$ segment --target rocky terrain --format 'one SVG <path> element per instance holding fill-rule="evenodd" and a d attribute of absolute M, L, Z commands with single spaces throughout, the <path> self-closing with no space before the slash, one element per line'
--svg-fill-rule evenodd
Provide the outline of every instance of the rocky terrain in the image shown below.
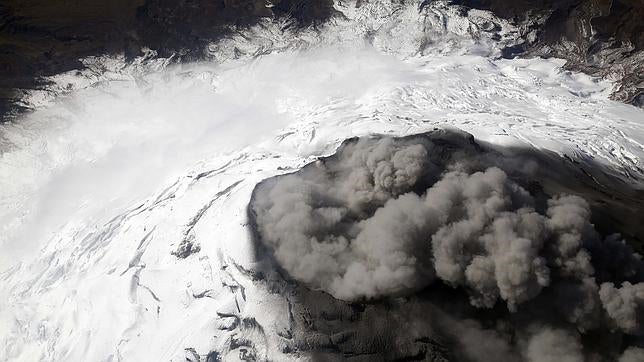
<path fill-rule="evenodd" d="M 327 20 L 332 14 L 332 3 L 325 1 L 307 1 L 291 0 L 275 1 L 268 8 L 266 0 L 186 0 L 176 1 L 164 0 L 76 1 L 10 0 L 0 3 L 0 114 L 8 118 L 22 107 L 19 101 L 22 90 L 46 87 L 45 77 L 82 67 L 79 59 L 89 56 L 123 53 L 129 59 L 141 55 L 144 48 L 154 49 L 160 57 L 176 56 L 176 60 L 190 61 L 202 58 L 205 44 L 240 27 L 253 24 L 261 17 L 286 16 L 294 18 L 301 27 Z"/>
<path fill-rule="evenodd" d="M 638 3 L 554 1 L 480 2 L 362 0 L 242 2 L 236 1 L 45 2 L 23 0 L 2 2 L 0 36 L 4 121 L 0 129 L 0 361 L 325 361 L 356 360 L 638 362 L 644 360 L 644 266 L 642 262 L 644 191 L 644 109 L 637 107 L 638 75 Z"/>
<path fill-rule="evenodd" d="M 517 48 L 509 49 L 507 55 L 554 57 L 568 60 L 566 67 L 572 70 L 580 71 L 600 77 L 616 80 L 619 85 L 612 95 L 615 100 L 642 106 L 644 99 L 644 22 L 644 0 L 600 0 L 586 1 L 582 0 L 544 1 L 492 1 L 454 1 L 467 7 L 490 10 L 499 16 L 521 22 L 530 17 L 541 17 L 545 20 L 537 25 L 538 37 L 527 41 Z"/>
<path fill-rule="evenodd" d="M 256 22 L 260 19 L 277 17 L 293 19 L 291 26 L 304 28 L 324 23 L 339 14 L 330 0 L 220 0 L 216 1 L 196 0 L 167 1 L 163 0 L 112 1 L 108 2 L 93 0 L 81 2 L 32 0 L 28 1 L 8 0 L 0 3 L 0 114 L 6 121 L 29 106 L 19 101 L 25 90 L 46 88 L 47 76 L 81 67 L 80 58 L 104 54 L 124 54 L 128 60 L 140 55 L 144 49 L 152 49 L 161 57 L 173 57 L 174 61 L 189 61 L 203 58 L 205 48 L 209 42 Z M 618 84 L 612 95 L 616 100 L 641 106 L 643 88 L 644 2 L 640 0 L 617 0 L 483 1 L 451 1 L 463 7 L 463 12 L 471 8 L 488 10 L 519 25 L 524 24 L 525 36 L 517 45 L 506 49 L 504 56 L 539 56 L 568 59 L 567 68 L 614 80 Z M 356 6 L 365 5 L 368 1 L 357 1 Z"/>

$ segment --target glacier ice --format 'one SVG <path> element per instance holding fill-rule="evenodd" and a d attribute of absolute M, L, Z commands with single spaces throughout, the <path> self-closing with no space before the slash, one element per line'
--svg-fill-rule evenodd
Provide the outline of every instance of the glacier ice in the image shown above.
<path fill-rule="evenodd" d="M 375 134 L 403 136 L 449 127 L 464 130 L 491 144 L 548 150 L 574 160 L 580 168 L 596 163 L 603 165 L 608 174 L 637 189 L 644 179 L 644 110 L 609 100 L 612 82 L 562 70 L 563 61 L 555 59 L 500 59 L 499 48 L 510 44 L 519 30 L 483 11 L 465 17 L 441 1 L 419 12 L 417 4 L 396 9 L 376 2 L 357 9 L 349 4 L 335 6 L 346 16 L 320 28 L 296 33 L 270 21 L 211 45 L 209 61 L 180 65 L 152 57 L 127 65 L 122 58 L 99 57 L 83 60 L 90 65 L 87 70 L 57 75 L 49 91 L 32 93 L 24 100 L 36 108 L 17 122 L 0 126 L 0 360 L 183 360 L 195 354 L 204 360 L 210 352 L 228 360 L 245 355 L 282 360 L 316 358 L 303 350 L 306 345 L 344 353 L 368 351 L 367 344 L 353 345 L 351 341 L 368 339 L 370 328 L 391 335 L 386 326 L 361 325 L 355 332 L 360 338 L 336 332 L 347 319 L 380 316 L 390 325 L 401 318 L 382 305 L 353 306 L 325 299 L 317 310 L 303 311 L 309 300 L 322 298 L 296 286 L 284 284 L 266 272 L 253 247 L 246 212 L 253 187 L 263 179 L 292 171 L 331 153 L 347 138 Z M 398 343 L 407 351 L 428 349 L 441 356 L 441 345 L 427 342 L 419 331 L 448 324 L 469 338 L 493 333 L 474 322 L 453 321 L 451 316 L 425 305 L 393 301 L 393 310 L 432 314 L 436 324 L 399 325 L 405 332 Z M 201 249 L 181 260 L 173 254 L 186 239 Z M 485 32 L 484 20 L 500 23 L 497 33 Z M 532 346 L 552 339 L 536 332 Z M 307 323 L 323 324 L 316 332 Z"/>

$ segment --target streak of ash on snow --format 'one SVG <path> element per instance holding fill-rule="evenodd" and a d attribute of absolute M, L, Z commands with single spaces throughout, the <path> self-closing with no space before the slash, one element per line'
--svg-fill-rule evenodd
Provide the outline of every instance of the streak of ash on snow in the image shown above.
<path fill-rule="evenodd" d="M 413 315 L 436 307 L 418 302 L 409 307 L 373 304 L 364 306 L 345 303 L 288 282 L 267 268 L 255 249 L 246 211 L 254 186 L 265 178 L 294 171 L 322 156 L 330 155 L 346 138 L 375 134 L 404 136 L 446 127 L 462 129 L 491 144 L 549 150 L 568 158 L 580 168 L 600 163 L 606 174 L 634 188 L 641 187 L 644 174 L 644 110 L 608 100 L 612 83 L 561 70 L 563 62 L 555 59 L 499 59 L 499 50 L 521 35 L 521 30 L 481 10 L 465 16 L 441 1 L 425 6 L 371 2 L 358 8 L 350 2 L 335 7 L 345 15 L 322 27 L 296 33 L 278 22 L 267 22 L 210 46 L 210 61 L 177 65 L 151 55 L 129 65 L 121 59 L 93 58 L 84 60 L 89 69 L 53 77 L 55 84 L 48 92 L 34 93 L 24 100 L 37 109 L 17 122 L 0 126 L 0 281 L 0 360 L 205 360 L 209 358 L 302 359 L 368 355 L 381 340 L 393 341 L 406 356 L 423 353 L 447 357 L 450 345 L 441 338 L 442 325 L 453 323 L 475 339 L 490 333 L 449 320 L 454 316 L 435 310 L 433 323 L 424 319 L 412 327 L 401 324 Z M 536 344 L 553 339 L 555 332 L 537 336 Z M 396 340 L 391 334 L 408 327 L 408 333 Z M 363 321 L 344 331 L 348 319 Z M 368 332 L 383 331 L 378 339 Z M 405 310 L 408 316 L 387 312 Z M 413 334 L 429 330 L 430 336 Z"/>

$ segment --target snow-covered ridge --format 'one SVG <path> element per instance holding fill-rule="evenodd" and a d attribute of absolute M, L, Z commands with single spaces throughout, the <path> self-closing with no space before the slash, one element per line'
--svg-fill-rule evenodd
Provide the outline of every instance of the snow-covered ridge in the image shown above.
<path fill-rule="evenodd" d="M 241 347 L 230 343 L 236 337 L 260 338 L 236 319 L 253 318 L 266 332 L 264 356 L 284 357 L 278 332 L 288 317 L 284 300 L 258 286 L 245 272 L 256 263 L 249 240 L 246 208 L 253 186 L 264 178 L 297 169 L 319 156 L 331 154 L 345 138 L 375 133 L 406 135 L 443 127 L 457 127 L 493 143 L 550 149 L 580 161 L 591 160 L 610 166 L 615 175 L 636 184 L 644 180 L 644 110 L 608 100 L 612 83 L 561 70 L 562 60 L 498 60 L 498 49 L 511 43 L 521 31 L 484 13 L 471 11 L 468 17 L 438 1 L 420 10 L 418 2 L 400 8 L 372 1 L 358 9 L 350 3 L 337 8 L 347 16 L 321 28 L 295 34 L 277 23 L 266 23 L 210 46 L 212 60 L 194 64 L 177 64 L 150 56 L 130 65 L 121 59 L 87 58 L 88 69 L 53 77 L 56 84 L 48 94 L 33 94 L 24 100 L 37 108 L 14 124 L 0 125 L 0 326 L 0 360 L 179 360 L 216 351 L 227 357 L 239 356 Z M 199 245 L 200 251 L 181 259 L 172 254 L 186 238 Z"/>
<path fill-rule="evenodd" d="M 448 1 L 413 1 L 396 3 L 384 0 L 372 1 L 341 1 L 333 3 L 337 14 L 330 22 L 319 26 L 302 29 L 293 26 L 289 19 L 261 19 L 258 24 L 247 29 L 231 28 L 230 35 L 210 45 L 205 51 L 205 57 L 209 62 L 228 63 L 239 59 L 243 60 L 278 52 L 342 46 L 351 48 L 367 46 L 403 59 L 423 55 L 449 55 L 474 54 L 493 57 L 499 57 L 502 49 L 534 39 L 535 35 L 531 25 L 545 22 L 543 18 L 535 18 L 521 24 L 515 24 L 497 17 L 492 12 L 473 9 L 467 10 L 458 6 L 450 5 Z M 47 104 L 59 95 L 75 90 L 98 85 L 102 82 L 138 79 L 159 71 L 181 60 L 181 55 L 164 58 L 158 58 L 155 50 L 146 49 L 144 55 L 128 63 L 123 56 L 99 56 L 80 59 L 85 69 L 78 71 L 72 71 L 47 78 L 53 85 L 44 90 L 27 91 L 22 100 L 24 106 L 32 108 Z"/>

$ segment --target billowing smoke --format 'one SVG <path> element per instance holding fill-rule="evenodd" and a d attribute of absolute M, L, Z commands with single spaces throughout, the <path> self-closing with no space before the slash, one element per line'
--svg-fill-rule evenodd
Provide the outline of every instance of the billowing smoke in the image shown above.
<path fill-rule="evenodd" d="M 583 362 L 582 346 L 576 337 L 562 330 L 547 328 L 540 330 L 530 338 L 526 351 L 526 360 L 530 362 Z"/>
<path fill-rule="evenodd" d="M 619 359 L 619 362 L 633 362 L 644 361 L 644 349 L 635 347 L 631 347 L 627 349 L 626 349 Z"/>
<path fill-rule="evenodd" d="M 303 170 L 303 174 L 291 174 L 275 180 L 270 189 L 256 198 L 254 204 L 260 233 L 273 250 L 278 261 L 293 277 L 314 287 L 323 289 L 342 299 L 370 298 L 398 293 L 424 286 L 432 282 L 434 274 L 431 257 L 431 244 L 425 239 L 440 227 L 447 215 L 442 210 L 445 206 L 433 205 L 427 199 L 410 191 L 427 173 L 436 174 L 428 156 L 429 144 L 404 145 L 395 143 L 392 139 L 383 139 L 378 142 L 362 141 L 348 145 L 333 165 L 320 164 Z"/>
<path fill-rule="evenodd" d="M 272 253 L 277 262 L 292 278 L 344 300 L 359 301 L 413 293 L 437 282 L 465 291 L 473 307 L 483 309 L 505 306 L 510 312 L 533 309 L 543 313 L 551 311 L 574 329 L 538 328 L 531 334 L 523 333 L 525 359 L 532 361 L 582 361 L 584 357 L 578 334 L 599 328 L 635 336 L 642 335 L 644 308 L 644 262 L 619 235 L 601 236 L 591 221 L 591 207 L 583 197 L 567 194 L 548 194 L 531 184 L 528 163 L 484 150 L 465 135 L 458 142 L 422 135 L 404 138 L 375 137 L 346 141 L 335 155 L 308 165 L 298 172 L 269 179 L 256 188 L 250 208 L 255 220 L 259 237 Z M 625 350 L 622 360 L 627 361 L 642 355 L 640 350 Z M 537 317 L 530 317 L 530 326 L 539 321 Z"/>
<path fill-rule="evenodd" d="M 644 283 L 639 283 L 634 285 L 628 282 L 624 282 L 621 287 L 617 288 L 611 283 L 603 283 L 599 292 L 600 298 L 604 307 L 614 326 L 623 330 L 628 333 L 637 334 L 641 334 L 643 325 L 644 313 Z"/>

